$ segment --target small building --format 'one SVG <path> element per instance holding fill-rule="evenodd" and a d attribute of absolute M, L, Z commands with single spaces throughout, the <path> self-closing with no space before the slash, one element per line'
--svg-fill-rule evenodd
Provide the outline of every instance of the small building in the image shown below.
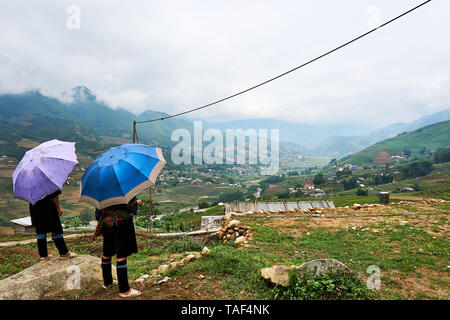
<path fill-rule="evenodd" d="M 31 217 L 29 216 L 21 218 L 10 220 L 13 224 L 13 226 L 14 234 L 19 233 L 30 232 L 34 232 L 34 227 L 32 226 Z"/>

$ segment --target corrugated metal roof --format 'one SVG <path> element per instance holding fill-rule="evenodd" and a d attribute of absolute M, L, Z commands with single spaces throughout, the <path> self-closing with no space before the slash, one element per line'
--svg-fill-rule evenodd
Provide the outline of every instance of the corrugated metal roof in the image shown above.
<path fill-rule="evenodd" d="M 12 223 L 24 226 L 32 226 L 31 217 L 29 216 L 25 217 L 16 219 L 10 220 Z"/>
<path fill-rule="evenodd" d="M 333 201 L 328 201 L 325 200 L 321 201 L 314 201 L 282 202 L 256 202 L 258 203 L 250 202 L 234 202 L 225 204 L 225 212 L 243 212 L 261 210 L 266 211 L 266 212 L 270 210 L 278 212 L 285 210 L 295 209 L 306 210 L 309 208 L 317 207 L 322 208 L 335 208 Z"/>

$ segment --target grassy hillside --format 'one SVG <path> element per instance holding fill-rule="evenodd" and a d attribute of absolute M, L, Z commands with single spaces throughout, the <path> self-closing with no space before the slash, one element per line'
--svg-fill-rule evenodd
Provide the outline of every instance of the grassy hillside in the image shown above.
<path fill-rule="evenodd" d="M 401 155 L 411 152 L 407 158 L 423 158 L 428 156 L 439 147 L 443 147 L 450 146 L 450 121 L 444 121 L 418 129 L 408 133 L 401 134 L 395 137 L 377 143 L 359 152 L 343 158 L 339 161 L 342 164 L 349 163 L 361 165 L 368 165 L 381 164 L 392 161 L 390 156 Z"/>

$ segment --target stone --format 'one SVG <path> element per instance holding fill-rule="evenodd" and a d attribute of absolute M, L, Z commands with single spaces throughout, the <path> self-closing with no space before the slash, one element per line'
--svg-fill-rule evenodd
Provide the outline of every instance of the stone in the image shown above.
<path fill-rule="evenodd" d="M 352 207 L 354 210 L 359 210 L 361 208 L 361 204 L 355 203 L 354 203 Z"/>
<path fill-rule="evenodd" d="M 195 259 L 196 256 L 194 254 L 190 254 L 187 256 L 182 260 L 184 264 L 185 262 L 185 264 L 187 263 L 194 259 Z"/>
<path fill-rule="evenodd" d="M 281 285 L 287 287 L 289 284 L 289 272 L 290 268 L 284 266 L 278 265 L 276 265 L 270 268 L 264 268 L 260 270 L 261 276 L 265 279 L 269 281 L 274 284 Z"/>
<path fill-rule="evenodd" d="M 201 253 L 200 252 L 196 252 L 195 255 L 195 259 L 201 259 L 203 257 Z"/>
<path fill-rule="evenodd" d="M 169 271 L 169 265 L 165 264 L 161 265 L 160 265 L 157 270 L 158 270 L 158 273 L 161 274 Z"/>
<path fill-rule="evenodd" d="M 199 279 L 201 280 L 205 278 L 205 276 L 201 274 L 198 276 L 198 280 Z"/>
<path fill-rule="evenodd" d="M 141 278 L 136 279 L 134 282 L 137 284 L 141 284 L 145 282 L 145 279 L 140 277 Z"/>
<path fill-rule="evenodd" d="M 164 278 L 156 283 L 159 284 L 157 285 L 162 284 L 170 280 L 170 277 L 166 276 Z"/>
<path fill-rule="evenodd" d="M 90 255 L 79 255 L 73 259 L 62 260 L 58 257 L 53 257 L 44 263 L 37 263 L 26 269 L 16 274 L 4 279 L 0 280 L 0 300 L 36 300 L 54 296 L 63 292 L 69 292 L 76 289 L 88 289 L 90 284 L 93 280 L 102 281 L 101 263 L 101 259 Z M 112 270 L 113 278 L 117 280 L 115 266 L 112 266 Z"/>
<path fill-rule="evenodd" d="M 204 256 L 208 256 L 210 253 L 210 249 L 205 246 L 202 250 L 201 255 Z"/>
<path fill-rule="evenodd" d="M 301 273 L 312 272 L 315 276 L 330 272 L 338 272 L 351 273 L 351 270 L 345 265 L 341 262 L 335 259 L 319 259 L 313 260 L 302 264 L 296 269 Z"/>
<path fill-rule="evenodd" d="M 184 263 L 180 261 L 181 262 L 173 262 L 169 264 L 169 271 L 177 269 L 182 267 L 183 265 L 184 267 Z"/>
<path fill-rule="evenodd" d="M 264 268 L 260 270 L 261 276 L 265 279 L 269 281 L 273 284 L 284 286 L 286 287 L 289 286 L 289 274 L 290 270 L 295 270 L 300 274 L 306 274 L 312 273 L 312 276 L 317 276 L 325 273 L 332 272 L 338 272 L 351 273 L 350 269 L 342 263 L 335 259 L 317 259 L 304 263 L 298 267 L 293 265 L 289 267 L 284 266 L 280 265 L 276 265 L 270 268 Z"/>
<path fill-rule="evenodd" d="M 226 228 L 229 229 L 231 229 L 235 227 L 237 227 L 242 224 L 241 223 L 239 220 L 232 220 L 227 224 Z"/>
<path fill-rule="evenodd" d="M 241 236 L 237 238 L 236 239 L 234 243 L 239 246 L 242 244 L 244 244 L 248 243 L 247 238 L 245 236 Z"/>

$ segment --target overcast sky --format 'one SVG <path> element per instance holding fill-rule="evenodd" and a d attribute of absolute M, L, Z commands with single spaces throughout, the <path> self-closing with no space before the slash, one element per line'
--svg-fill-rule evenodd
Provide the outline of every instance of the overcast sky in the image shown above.
<path fill-rule="evenodd" d="M 378 20 L 383 22 L 421 3 L 416 0 L 271 1 L 253 0 L 144 1 L 80 0 L 27 1 L 16 0 L 0 2 L 0 93 L 19 92 L 36 89 L 55 97 L 77 85 L 85 85 L 97 94 L 98 98 L 113 107 L 123 107 L 137 114 L 149 108 L 171 114 L 202 105 L 244 89 L 296 66 L 368 30 Z M 356 122 L 378 126 L 400 121 L 408 121 L 449 107 L 450 95 L 450 0 L 434 0 L 422 8 L 350 46 L 283 78 L 235 99 L 192 114 L 190 118 L 217 121 L 251 118 L 275 118 L 294 122 L 349 123 Z M 80 9 L 79 30 L 77 26 L 76 12 L 67 9 L 72 5 Z"/>

